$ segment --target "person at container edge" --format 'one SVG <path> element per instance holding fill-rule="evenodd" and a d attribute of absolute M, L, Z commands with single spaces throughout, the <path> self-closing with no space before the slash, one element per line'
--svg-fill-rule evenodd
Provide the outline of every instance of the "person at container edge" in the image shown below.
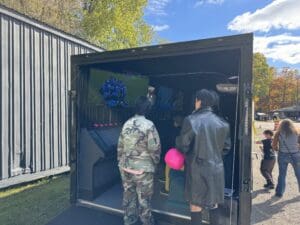
<path fill-rule="evenodd" d="M 275 196 L 281 198 L 285 192 L 286 180 L 286 176 L 287 172 L 288 164 L 292 164 L 298 183 L 298 190 L 300 193 L 300 154 L 299 145 L 300 141 L 299 134 L 295 126 L 292 121 L 288 119 L 284 119 L 280 124 L 278 130 L 275 135 L 272 144 L 274 150 L 278 151 L 278 159 L 279 173 Z"/>
<path fill-rule="evenodd" d="M 210 216 L 210 223 L 214 225 L 221 225 L 223 221 L 220 221 L 219 214 L 217 209 L 219 204 L 224 202 L 224 169 L 222 157 L 223 155 L 223 150 L 230 150 L 230 128 L 229 124 L 214 113 L 212 108 L 218 101 L 218 97 L 216 93 L 205 89 L 196 92 L 195 105 L 195 111 L 184 120 L 180 136 L 176 139 L 176 147 L 181 151 L 186 154 L 185 170 L 186 174 L 185 195 L 190 204 L 191 216 L 191 225 L 202 225 L 202 210 L 208 208 Z"/>
<path fill-rule="evenodd" d="M 122 129 L 118 145 L 118 157 L 119 165 L 124 191 L 123 195 L 124 219 L 124 224 L 129 225 L 138 224 L 138 217 L 144 225 L 154 225 L 154 220 L 151 211 L 151 198 L 153 194 L 154 178 L 154 174 L 156 167 L 160 160 L 161 148 L 160 139 L 155 126 L 151 121 L 146 119 L 145 115 L 150 111 L 151 103 L 146 97 L 142 96 L 136 100 L 135 109 L 135 115 L 125 123 Z"/>

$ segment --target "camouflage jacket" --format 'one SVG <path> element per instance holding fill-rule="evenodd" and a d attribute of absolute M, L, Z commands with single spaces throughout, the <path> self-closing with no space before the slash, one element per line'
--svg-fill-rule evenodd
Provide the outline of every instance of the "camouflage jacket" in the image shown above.
<path fill-rule="evenodd" d="M 160 160 L 161 147 L 160 140 L 159 136 L 154 124 L 143 116 L 136 115 L 127 121 L 124 125 L 121 132 L 118 145 L 118 159 L 120 168 L 124 168 L 136 170 L 142 170 L 146 172 L 154 172 L 156 166 Z"/>

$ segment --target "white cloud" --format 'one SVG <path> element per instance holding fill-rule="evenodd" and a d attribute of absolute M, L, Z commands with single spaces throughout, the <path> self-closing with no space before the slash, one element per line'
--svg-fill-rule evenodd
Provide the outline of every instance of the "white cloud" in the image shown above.
<path fill-rule="evenodd" d="M 148 13 L 156 15 L 161 16 L 167 15 L 167 11 L 166 13 L 165 9 L 167 6 L 172 0 L 149 0 L 148 5 L 146 9 L 146 10 Z"/>
<path fill-rule="evenodd" d="M 266 57 L 274 60 L 275 61 L 281 61 L 286 63 L 295 65 L 296 64 L 300 64 L 300 36 L 294 36 L 290 34 L 280 34 L 282 35 L 268 36 L 258 36 L 254 38 L 254 51 L 263 53 Z"/>
<path fill-rule="evenodd" d="M 198 7 L 205 4 L 210 4 L 219 5 L 223 4 L 225 0 L 199 0 L 195 3 L 195 7 Z"/>
<path fill-rule="evenodd" d="M 228 29 L 241 32 L 251 32 L 258 31 L 267 32 L 273 29 L 287 29 L 291 30 L 300 28 L 300 0 L 274 0 L 268 5 L 263 8 L 259 9 L 252 13 L 251 12 L 247 12 L 234 18 L 228 25 Z"/>
<path fill-rule="evenodd" d="M 169 25 L 165 24 L 163 25 L 152 25 L 153 30 L 157 32 L 163 31 L 168 29 L 171 27 Z"/>

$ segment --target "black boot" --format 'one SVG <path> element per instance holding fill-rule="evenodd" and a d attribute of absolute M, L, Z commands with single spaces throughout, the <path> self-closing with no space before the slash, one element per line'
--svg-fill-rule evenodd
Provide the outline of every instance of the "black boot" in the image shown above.
<path fill-rule="evenodd" d="M 220 211 L 217 207 L 216 209 L 213 209 L 209 211 L 209 213 L 210 225 L 223 225 L 220 222 Z"/>
<path fill-rule="evenodd" d="M 191 225 L 202 225 L 202 212 L 191 212 Z"/>
<path fill-rule="evenodd" d="M 274 189 L 274 184 L 272 180 L 268 180 L 266 185 L 264 185 L 265 188 L 270 189 Z"/>

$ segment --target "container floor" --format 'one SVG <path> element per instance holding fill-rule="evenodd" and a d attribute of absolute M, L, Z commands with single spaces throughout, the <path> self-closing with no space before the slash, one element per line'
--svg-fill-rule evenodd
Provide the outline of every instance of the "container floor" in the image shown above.
<path fill-rule="evenodd" d="M 54 219 L 47 224 L 48 225 L 109 225 L 124 225 L 123 220 L 121 216 L 118 216 L 107 213 L 102 212 L 98 210 L 92 209 L 85 207 L 76 206 L 72 206 L 59 215 Z M 178 225 L 176 224 L 163 221 L 159 221 L 158 220 L 157 225 Z"/>
<path fill-rule="evenodd" d="M 190 214 L 188 208 L 187 204 L 182 204 L 171 201 L 169 201 L 167 196 L 161 195 L 160 192 L 161 185 L 157 184 L 155 186 L 155 193 L 152 200 L 152 204 L 153 212 L 161 214 L 169 215 L 175 217 L 185 218 L 188 219 Z M 93 203 L 106 207 L 111 208 L 122 211 L 122 197 L 123 191 L 121 183 L 118 183 L 107 191 L 98 197 L 93 201 Z"/>

